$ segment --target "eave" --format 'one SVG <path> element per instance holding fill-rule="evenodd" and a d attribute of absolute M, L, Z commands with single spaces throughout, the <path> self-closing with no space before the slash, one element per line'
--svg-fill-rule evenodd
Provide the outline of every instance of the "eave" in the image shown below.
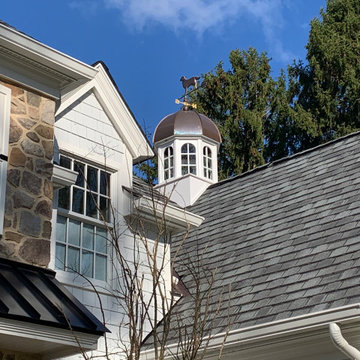
<path fill-rule="evenodd" d="M 143 196 L 134 200 L 133 213 L 129 216 L 139 216 L 142 220 L 146 220 L 151 222 L 160 221 L 164 221 L 167 228 L 177 231 L 183 231 L 191 228 L 192 227 L 199 227 L 204 220 L 204 217 L 198 215 L 185 210 L 169 203 L 165 204 L 164 203 L 150 198 L 151 197 Z"/>
<path fill-rule="evenodd" d="M 102 64 L 95 64 L 96 76 L 90 81 L 64 96 L 61 104 L 56 113 L 57 117 L 78 99 L 89 91 L 93 91 L 95 95 L 115 129 L 130 152 L 133 159 L 133 164 L 155 156 L 153 151 L 129 109 L 121 97 L 118 91 L 112 82 Z"/>
<path fill-rule="evenodd" d="M 55 99 L 59 99 L 63 89 L 76 83 L 77 85 L 85 82 L 94 77 L 97 71 L 92 67 L 83 63 L 44 44 L 10 27 L 0 23 L 0 72 L 3 79 L 22 84 L 29 88 Z"/>
<path fill-rule="evenodd" d="M 222 349 L 222 359 L 263 360 L 286 360 L 290 359 L 295 360 L 300 359 L 333 360 L 341 358 L 341 352 L 335 348 L 331 341 L 328 327 L 330 323 L 336 323 L 340 325 L 346 338 L 353 346 L 360 347 L 360 303 L 346 306 L 272 322 L 262 324 L 245 328 L 230 330 L 226 333 L 214 334 L 209 341 L 204 358 L 209 360 L 218 359 L 220 349 Z M 176 351 L 178 344 L 174 344 L 167 347 L 168 354 L 164 359 L 171 359 Z M 143 351 L 141 359 L 154 360 L 154 350 Z"/>
<path fill-rule="evenodd" d="M 36 324 L 9 319 L 0 318 L 0 348 L 18 352 L 41 355 L 43 359 L 58 359 L 59 357 L 77 354 L 82 351 L 96 350 L 98 341 L 100 335 L 88 334 L 76 331 L 67 330 L 49 326 L 44 326 Z"/>

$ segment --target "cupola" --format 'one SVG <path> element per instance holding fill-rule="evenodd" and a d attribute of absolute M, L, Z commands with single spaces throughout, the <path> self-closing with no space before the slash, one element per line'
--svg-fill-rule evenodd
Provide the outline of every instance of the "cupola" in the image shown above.
<path fill-rule="evenodd" d="M 165 116 L 160 122 L 154 132 L 153 142 L 158 154 L 158 189 L 164 189 L 166 195 L 183 207 L 192 205 L 208 186 L 218 181 L 217 156 L 221 139 L 220 133 L 214 122 L 204 115 L 199 113 L 187 105 L 175 113 Z"/>

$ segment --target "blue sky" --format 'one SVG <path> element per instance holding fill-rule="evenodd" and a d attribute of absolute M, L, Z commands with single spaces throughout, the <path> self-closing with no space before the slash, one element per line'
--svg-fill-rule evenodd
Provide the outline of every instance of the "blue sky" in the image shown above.
<path fill-rule="evenodd" d="M 319 15 L 320 8 L 325 8 L 327 0 L 30 0 L 4 0 L 1 5 L 1 19 L 38 40 L 89 64 L 101 59 L 105 62 L 141 126 L 148 133 L 152 133 L 160 120 L 166 115 L 179 109 L 173 100 L 182 95 L 183 91 L 179 78 L 184 75 L 188 77 L 205 73 L 213 69 L 219 61 L 223 59 L 226 69 L 229 52 L 233 49 L 247 49 L 251 46 L 256 48 L 259 52 L 265 51 L 272 60 L 273 77 L 278 75 L 281 68 L 285 68 L 295 59 L 305 59 L 305 47 L 308 36 L 310 20 Z"/>

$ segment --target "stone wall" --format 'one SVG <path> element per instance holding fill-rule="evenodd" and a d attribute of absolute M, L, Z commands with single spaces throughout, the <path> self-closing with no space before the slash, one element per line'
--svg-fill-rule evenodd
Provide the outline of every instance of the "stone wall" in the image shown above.
<path fill-rule="evenodd" d="M 9 150 L 7 184 L 5 204 L 4 232 L 0 244 L 0 256 L 40 266 L 47 266 L 50 259 L 50 245 L 53 187 L 51 182 L 53 149 L 55 102 L 31 91 L 9 84 L 1 82 L 1 84 L 11 89 L 11 111 L 9 139 Z"/>

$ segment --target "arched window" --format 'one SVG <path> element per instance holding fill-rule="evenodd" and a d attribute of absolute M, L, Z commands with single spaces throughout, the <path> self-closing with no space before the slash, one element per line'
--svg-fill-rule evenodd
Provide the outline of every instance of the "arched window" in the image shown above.
<path fill-rule="evenodd" d="M 174 175 L 174 165 L 173 148 L 171 147 L 167 147 L 164 152 L 164 179 L 166 180 L 173 177 Z"/>
<path fill-rule="evenodd" d="M 209 178 L 207 179 L 212 179 L 212 167 L 211 150 L 209 147 L 205 146 L 203 149 L 203 161 L 204 177 Z"/>
<path fill-rule="evenodd" d="M 182 171 L 182 175 L 185 175 L 189 173 L 196 175 L 196 150 L 194 145 L 189 143 L 185 143 L 181 148 L 181 157 Z"/>

